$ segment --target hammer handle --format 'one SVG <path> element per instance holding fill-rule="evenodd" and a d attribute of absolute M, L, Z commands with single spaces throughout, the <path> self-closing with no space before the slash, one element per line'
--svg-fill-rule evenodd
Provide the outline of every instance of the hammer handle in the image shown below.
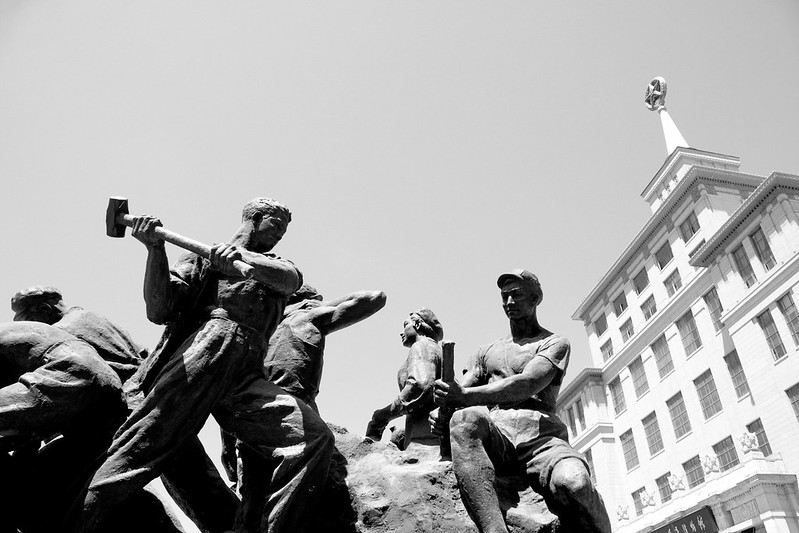
<path fill-rule="evenodd" d="M 210 260 L 211 249 L 208 245 L 181 235 L 161 227 L 156 227 L 154 231 L 157 236 L 163 240 L 186 250 L 193 252 L 202 257 Z M 253 267 L 247 263 L 236 259 L 232 264 L 242 277 L 251 278 L 253 274 Z M 119 213 L 115 221 L 128 227 L 132 227 L 134 218 L 131 215 Z"/>

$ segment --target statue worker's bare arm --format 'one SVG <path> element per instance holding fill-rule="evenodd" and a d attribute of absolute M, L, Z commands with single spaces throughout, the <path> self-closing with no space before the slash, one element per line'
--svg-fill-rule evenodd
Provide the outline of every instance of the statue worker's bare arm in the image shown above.
<path fill-rule="evenodd" d="M 287 296 L 299 288 L 301 279 L 299 272 L 291 262 L 272 256 L 250 251 L 232 243 L 220 243 L 211 248 L 210 260 L 213 267 L 229 276 L 241 276 L 233 266 L 234 261 L 239 260 L 253 266 L 252 278 L 262 283 L 279 294 Z"/>
<path fill-rule="evenodd" d="M 548 385 L 560 372 L 549 359 L 541 356 L 534 356 L 520 373 L 515 375 L 481 385 L 469 385 L 465 379 L 462 384 L 436 381 L 435 400 L 438 405 L 456 408 L 461 407 L 487 405 L 498 405 L 519 403 L 530 398 Z"/>
<path fill-rule="evenodd" d="M 327 302 L 322 302 L 320 306 L 311 311 L 311 320 L 324 336 L 354 324 L 371 316 L 384 307 L 386 303 L 386 294 L 381 291 L 359 291 L 338 299 Z"/>
<path fill-rule="evenodd" d="M 147 319 L 157 324 L 162 324 L 171 313 L 173 309 L 173 302 L 169 264 L 163 240 L 156 236 L 154 232 L 156 227 L 162 226 L 161 220 L 151 216 L 144 215 L 134 217 L 132 228 L 132 236 L 144 244 L 148 252 L 145 271 L 143 293 L 146 306 Z"/>
<path fill-rule="evenodd" d="M 399 394 L 392 403 L 375 411 L 367 428 L 366 436 L 378 440 L 388 423 L 393 419 L 411 412 L 419 406 L 429 401 L 436 377 L 436 357 L 432 354 L 428 345 L 422 342 L 418 342 L 411 346 L 408 358 L 408 375 Z"/>

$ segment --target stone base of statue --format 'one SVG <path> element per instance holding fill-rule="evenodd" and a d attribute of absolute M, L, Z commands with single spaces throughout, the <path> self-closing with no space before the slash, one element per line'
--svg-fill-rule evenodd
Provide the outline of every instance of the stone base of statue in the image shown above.
<path fill-rule="evenodd" d="M 439 446 L 413 445 L 401 452 L 393 443 L 376 443 L 348 432 L 343 428 L 329 424 L 336 437 L 337 450 L 325 495 L 319 508 L 313 511 L 317 517 L 310 530 L 322 533 L 426 533 L 433 531 L 440 533 L 477 533 L 477 528 L 469 517 L 460 499 L 451 462 L 439 460 Z M 558 519 L 548 511 L 541 497 L 529 489 L 519 493 L 521 480 L 498 478 L 498 490 L 503 510 L 507 512 L 507 523 L 513 533 L 548 533 L 558 531 Z"/>

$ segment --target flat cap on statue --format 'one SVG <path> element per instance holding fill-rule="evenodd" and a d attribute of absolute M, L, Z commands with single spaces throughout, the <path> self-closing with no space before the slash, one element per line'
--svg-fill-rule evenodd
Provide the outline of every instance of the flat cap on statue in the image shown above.
<path fill-rule="evenodd" d="M 539 281 L 536 275 L 525 269 L 515 269 L 506 272 L 500 275 L 497 280 L 497 285 L 500 289 L 510 278 L 524 282 L 537 296 L 538 302 L 539 304 L 543 298 L 543 292 Z"/>

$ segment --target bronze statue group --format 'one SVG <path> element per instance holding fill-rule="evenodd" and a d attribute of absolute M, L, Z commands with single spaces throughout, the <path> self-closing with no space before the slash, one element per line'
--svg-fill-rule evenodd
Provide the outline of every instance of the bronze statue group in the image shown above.
<path fill-rule="evenodd" d="M 0 470 L 9 496 L 0 499 L 0 533 L 182 531 L 181 526 L 149 483 L 159 477 L 172 498 L 203 532 L 306 532 L 311 509 L 325 485 L 335 442 L 316 405 L 326 335 L 373 315 L 385 305 L 386 295 L 379 291 L 362 291 L 328 302 L 306 283 L 293 263 L 272 253 L 292 218 L 288 209 L 277 201 L 259 197 L 244 206 L 241 225 L 229 241 L 212 247 L 208 259 L 188 253 L 170 267 L 156 217 L 133 217 L 132 235 L 147 248 L 143 293 L 148 320 L 167 327 L 152 353 L 138 346 L 126 332 L 104 318 L 78 307 L 67 307 L 57 289 L 38 286 L 18 292 L 12 300 L 14 322 L 0 324 Z M 375 411 L 367 428 L 367 439 L 379 440 L 391 419 L 406 415 L 405 428 L 391 438 L 398 446 L 437 445 L 448 428 L 453 466 L 464 505 L 481 533 L 508 532 L 493 483 L 498 472 L 523 474 L 532 488 L 541 494 L 566 531 L 611 532 L 603 502 L 592 483 L 585 459 L 568 444 L 566 427 L 555 414 L 555 401 L 569 361 L 569 341 L 539 325 L 535 309 L 544 296 L 537 278 L 525 269 L 499 275 L 497 282 L 511 335 L 480 348 L 460 380 L 441 381 L 441 324 L 430 309 L 421 309 L 409 315 L 400 338 L 410 352 L 398 375 L 400 394 L 391 404 Z M 196 436 L 211 414 L 223 431 L 223 462 L 229 477 L 237 482 L 237 494 L 222 479 Z M 240 261 L 252 267 L 248 276 L 241 275 Z M 440 405 L 452 416 L 438 416 Z"/>

